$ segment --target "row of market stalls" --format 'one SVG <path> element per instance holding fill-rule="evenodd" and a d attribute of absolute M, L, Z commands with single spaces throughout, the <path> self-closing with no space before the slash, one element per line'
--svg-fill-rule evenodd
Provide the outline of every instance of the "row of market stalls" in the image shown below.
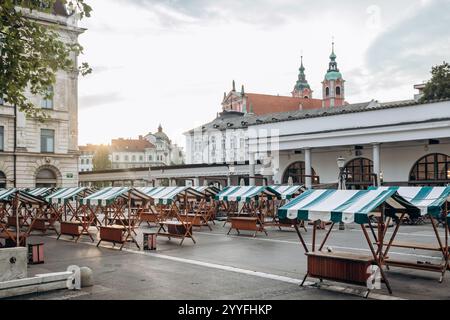
<path fill-rule="evenodd" d="M 85 188 L 67 188 L 56 190 L 44 188 L 25 190 L 14 189 L 0 190 L 0 236 L 10 242 L 22 244 L 34 229 L 40 231 L 55 230 L 59 237 L 68 236 L 78 241 L 83 235 L 95 242 L 94 232 L 98 234 L 98 245 L 105 241 L 122 247 L 129 241 L 138 247 L 137 228 L 142 225 L 156 228 L 156 236 L 181 239 L 180 245 L 187 238 L 195 242 L 193 227 L 206 227 L 210 229 L 219 211 L 226 214 L 224 225 L 230 224 L 229 234 L 233 228 L 239 234 L 243 231 L 251 231 L 255 237 L 259 231 L 267 234 L 267 226 L 289 227 L 295 230 L 308 259 L 308 271 L 304 279 L 311 277 L 364 285 L 371 279 L 375 281 L 377 275 L 391 293 L 391 287 L 384 271 L 390 267 L 412 268 L 440 273 L 440 282 L 449 268 L 449 251 L 448 247 L 450 187 L 383 187 L 366 190 L 306 190 L 301 186 L 230 186 L 221 191 L 213 187 L 145 187 L 141 188 L 113 187 L 96 190 Z M 336 223 L 355 224 L 360 226 L 369 254 L 333 251 L 326 246 Z M 406 216 L 415 217 L 428 216 L 435 238 L 435 243 L 405 242 L 397 241 L 396 237 Z M 397 260 L 389 253 L 392 247 L 439 252 L 442 258 L 441 263 L 423 263 Z M 312 223 L 312 243 L 309 247 L 300 230 L 307 222 Z M 316 224 L 329 221 L 329 228 L 322 233 L 317 232 Z M 393 221 L 395 226 L 388 237 L 387 227 Z M 445 227 L 443 233 L 438 227 L 439 222 Z M 371 276 L 367 270 L 375 270 Z"/>

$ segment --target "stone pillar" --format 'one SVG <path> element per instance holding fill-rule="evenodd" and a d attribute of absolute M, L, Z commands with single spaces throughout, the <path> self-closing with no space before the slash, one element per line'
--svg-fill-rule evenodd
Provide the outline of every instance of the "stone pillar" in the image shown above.
<path fill-rule="evenodd" d="M 195 187 L 200 186 L 200 180 L 197 176 L 195 179 L 194 177 L 193 183 Z"/>
<path fill-rule="evenodd" d="M 380 159 L 380 144 L 378 143 L 374 143 L 373 146 L 373 173 L 376 174 L 377 184 L 379 187 L 380 183 L 380 174 L 381 170 Z"/>
<path fill-rule="evenodd" d="M 251 152 L 249 154 L 249 177 L 250 175 L 249 184 L 250 186 L 254 186 L 256 185 L 255 172 L 255 154 Z"/>
<path fill-rule="evenodd" d="M 311 157 L 311 150 L 310 148 L 306 148 L 304 149 L 305 159 L 305 176 L 306 174 L 305 181 L 305 187 L 308 189 L 312 189 L 312 179 L 311 174 L 312 176 L 312 171 L 311 166 L 312 168 Z"/>

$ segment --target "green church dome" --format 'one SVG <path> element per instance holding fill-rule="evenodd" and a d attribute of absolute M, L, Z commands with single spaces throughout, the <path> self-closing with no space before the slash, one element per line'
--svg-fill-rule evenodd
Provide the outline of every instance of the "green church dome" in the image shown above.
<path fill-rule="evenodd" d="M 325 80 L 330 80 L 328 81 L 342 79 L 342 74 L 338 71 L 329 71 L 325 76 Z"/>

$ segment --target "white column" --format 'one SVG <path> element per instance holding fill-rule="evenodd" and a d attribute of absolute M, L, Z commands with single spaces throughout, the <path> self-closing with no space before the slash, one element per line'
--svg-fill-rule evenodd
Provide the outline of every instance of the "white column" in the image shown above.
<path fill-rule="evenodd" d="M 312 187 L 312 179 L 311 174 L 312 176 L 312 171 L 311 166 L 312 168 L 311 157 L 311 150 L 310 148 L 306 148 L 305 150 L 304 148 L 305 160 L 305 176 L 306 174 L 305 181 L 305 186 L 307 189 L 311 189 Z"/>
<path fill-rule="evenodd" d="M 255 154 L 251 152 L 249 154 L 249 177 L 250 175 L 249 184 L 251 186 L 255 186 L 256 182 L 255 178 Z"/>
<path fill-rule="evenodd" d="M 377 184 L 379 187 L 380 183 L 380 174 L 381 170 L 380 161 L 380 144 L 378 143 L 374 144 L 373 145 L 373 173 L 376 174 Z"/>
<path fill-rule="evenodd" d="M 196 186 L 200 186 L 200 179 L 197 177 L 193 179 L 195 180 L 193 182 L 195 187 Z"/>

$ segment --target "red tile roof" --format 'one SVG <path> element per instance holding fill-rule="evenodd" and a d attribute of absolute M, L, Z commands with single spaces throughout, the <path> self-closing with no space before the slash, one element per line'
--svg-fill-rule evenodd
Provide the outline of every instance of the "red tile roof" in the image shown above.
<path fill-rule="evenodd" d="M 285 96 L 278 96 L 262 94 L 246 93 L 246 95 L 248 98 L 247 106 L 247 110 L 250 111 L 250 105 L 254 106 L 253 107 L 253 112 L 257 115 L 261 115 L 270 113 L 285 112 L 299 110 L 319 109 L 322 108 L 322 99 L 313 99 L 297 98 Z"/>
<path fill-rule="evenodd" d="M 127 151 L 136 152 L 140 151 L 142 152 L 149 148 L 156 148 L 153 144 L 148 141 L 144 139 L 113 139 L 111 145 L 112 149 L 115 151 Z"/>

